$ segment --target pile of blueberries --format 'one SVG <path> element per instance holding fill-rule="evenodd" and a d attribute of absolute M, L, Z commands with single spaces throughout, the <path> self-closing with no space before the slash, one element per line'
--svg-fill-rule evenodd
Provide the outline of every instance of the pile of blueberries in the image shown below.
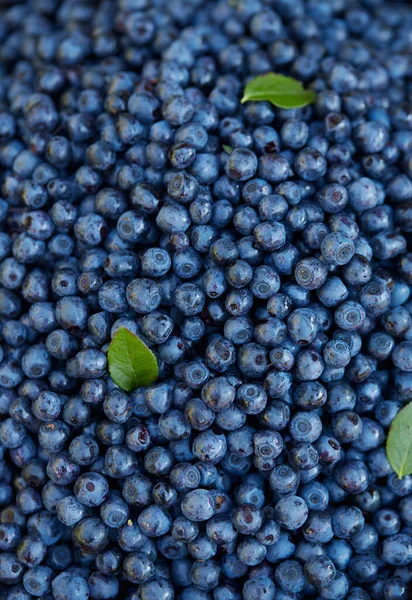
<path fill-rule="evenodd" d="M 398 478 L 387 461 L 385 444 L 389 426 L 400 409 L 412 399 L 412 207 L 412 6 L 407 1 L 337 0 L 3 0 L 0 15 L 0 600 L 362 600 L 407 600 L 412 586 L 412 476 Z M 136 334 L 155 352 L 160 374 L 155 384 L 126 393 L 108 375 L 107 348 L 121 326 Z M 246 82 L 269 71 L 292 76 L 317 93 L 313 106 L 282 110 L 265 101 L 240 103 Z"/>

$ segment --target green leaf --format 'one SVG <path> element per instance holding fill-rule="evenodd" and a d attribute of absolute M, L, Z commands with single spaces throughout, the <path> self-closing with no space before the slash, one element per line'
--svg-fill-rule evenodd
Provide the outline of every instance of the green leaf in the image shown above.
<path fill-rule="evenodd" d="M 412 473 L 412 402 L 398 412 L 390 427 L 387 440 L 386 449 L 387 458 L 392 468 L 397 474 L 399 478 Z"/>
<path fill-rule="evenodd" d="M 115 334 L 110 344 L 108 351 L 108 362 L 110 375 L 114 382 L 121 388 L 126 391 L 131 391 L 140 386 L 146 386 L 155 381 L 158 376 L 158 364 L 155 356 L 142 340 L 122 326 Z"/>
<path fill-rule="evenodd" d="M 311 90 L 307 90 L 303 87 L 302 83 L 293 78 L 278 74 L 269 73 L 262 76 L 258 76 L 249 82 L 246 86 L 241 103 L 249 101 L 268 101 L 280 108 L 286 109 L 303 107 L 314 102 L 316 98 L 316 94 Z"/>
<path fill-rule="evenodd" d="M 232 147 L 229 145 L 227 145 L 223 144 L 222 147 L 225 152 L 229 154 L 233 151 L 233 147 Z"/>

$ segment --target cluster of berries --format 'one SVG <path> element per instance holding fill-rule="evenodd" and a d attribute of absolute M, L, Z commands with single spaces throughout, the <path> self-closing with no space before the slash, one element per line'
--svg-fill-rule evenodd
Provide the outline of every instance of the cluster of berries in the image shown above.
<path fill-rule="evenodd" d="M 5 0 L 0 7 L 0 594 L 1 600 L 295 600 L 407 600 L 412 579 L 412 476 L 397 478 L 386 457 L 385 442 L 390 424 L 412 395 L 412 252 L 408 252 L 412 230 L 412 6 L 407 2 L 372 0 L 79 0 Z M 125 393 L 109 377 L 106 352 L 115 332 L 124 327 L 141 338 L 156 356 L 160 374 L 155 384 Z M 317 93 L 314 105 L 286 110 L 265 101 L 240 103 L 246 83 L 268 71 L 292 76 Z"/>

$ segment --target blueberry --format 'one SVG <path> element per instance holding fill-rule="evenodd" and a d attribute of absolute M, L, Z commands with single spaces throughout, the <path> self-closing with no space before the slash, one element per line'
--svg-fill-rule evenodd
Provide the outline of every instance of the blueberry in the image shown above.
<path fill-rule="evenodd" d="M 46 553 L 46 546 L 42 540 L 39 537 L 31 535 L 26 535 L 21 541 L 17 547 L 16 552 L 16 556 L 21 563 L 27 567 L 36 567 L 41 563 Z"/>
<path fill-rule="evenodd" d="M 289 424 L 289 429 L 293 439 L 299 442 L 307 442 L 311 443 L 317 440 L 322 431 L 322 424 L 320 419 L 314 413 L 296 413 Z"/>
<path fill-rule="evenodd" d="M 52 590 L 53 596 L 59 600 L 68 600 L 73 597 L 77 598 L 80 600 L 87 600 L 89 592 L 89 589 L 86 581 L 83 577 L 64 571 L 52 580 Z"/>
<path fill-rule="evenodd" d="M 141 512 L 138 519 L 139 526 L 144 534 L 150 537 L 158 537 L 164 535 L 171 528 L 171 518 L 167 510 L 156 505 L 152 505 Z"/>
<path fill-rule="evenodd" d="M 36 596 L 46 593 L 49 591 L 53 577 L 53 572 L 50 567 L 44 566 L 38 566 L 31 569 L 26 572 L 23 577 L 23 584 L 26 591 Z"/>
<path fill-rule="evenodd" d="M 189 519 L 196 522 L 210 519 L 213 515 L 215 510 L 213 506 L 212 498 L 209 491 L 204 489 L 197 489 L 199 490 L 192 491 L 186 494 L 182 501 L 181 508 L 184 515 Z"/>
<path fill-rule="evenodd" d="M 227 447 L 227 442 L 225 437 L 223 434 L 215 433 L 211 430 L 207 430 L 197 435 L 193 442 L 192 450 L 195 457 L 202 461 L 216 464 L 221 461 L 226 453 Z"/>
<path fill-rule="evenodd" d="M 407 587 L 404 581 L 400 578 L 395 576 L 389 579 L 386 583 L 384 587 L 384 594 L 385 598 L 391 598 L 389 597 L 400 598 L 407 597 Z"/>
<path fill-rule="evenodd" d="M 255 566 L 261 563 L 264 559 L 266 555 L 266 547 L 262 544 L 255 538 L 251 536 L 247 536 L 237 545 L 237 554 L 240 560 L 244 563 L 249 566 Z"/>
<path fill-rule="evenodd" d="M 138 312 L 145 314 L 150 312 L 158 307 L 161 300 L 161 296 L 158 284 L 154 280 L 142 278 L 144 279 L 137 279 L 132 281 L 127 287 L 126 293 L 127 301 L 132 308 Z"/>
<path fill-rule="evenodd" d="M 91 594 L 97 596 L 105 594 L 106 595 L 113 598 L 118 594 L 119 588 L 119 583 L 116 577 L 110 576 L 96 572 L 93 572 L 88 579 L 88 583 L 89 589 Z"/>
<path fill-rule="evenodd" d="M 280 588 L 286 592 L 292 593 L 296 593 L 302 590 L 305 581 L 301 565 L 296 560 L 285 560 L 276 567 L 275 574 L 276 582 L 279 584 Z"/>
<path fill-rule="evenodd" d="M 244 583 L 242 594 L 243 592 L 243 597 L 247 600 L 251 600 L 258 597 L 264 598 L 272 600 L 275 596 L 275 586 L 272 580 L 268 577 L 263 575 L 259 575 L 251 578 Z"/>
<path fill-rule="evenodd" d="M 344 573 L 340 571 L 336 571 L 336 575 L 333 582 L 320 588 L 321 596 L 322 597 L 328 600 L 336 599 L 337 600 L 341 600 L 346 597 L 349 588 L 349 584 L 347 578 Z"/>
<path fill-rule="evenodd" d="M 127 580 L 133 583 L 139 584 L 151 578 L 154 574 L 154 566 L 152 561 L 143 553 L 130 553 L 124 560 L 123 566 Z"/>
<path fill-rule="evenodd" d="M 98 141 L 88 147 L 86 153 L 86 159 L 89 165 L 95 169 L 99 171 L 104 171 L 112 166 L 115 162 L 115 153 L 111 146 L 105 141 Z"/>
<path fill-rule="evenodd" d="M 340 328 L 349 331 L 359 329 L 364 323 L 366 316 L 364 305 L 354 301 L 348 301 L 342 303 L 335 312 L 335 322 Z"/>
<path fill-rule="evenodd" d="M 363 430 L 363 422 L 359 415 L 350 411 L 340 411 L 332 418 L 332 431 L 337 440 L 342 443 L 348 443 L 356 441 L 362 434 Z"/>
<path fill-rule="evenodd" d="M 24 568 L 21 562 L 19 562 L 15 554 L 11 552 L 4 552 L 3 555 L 3 559 L 0 573 L 1 575 L 1 581 L 6 584 L 12 585 L 20 580 L 23 573 Z"/>
<path fill-rule="evenodd" d="M 85 506 L 98 506 L 102 504 L 107 497 L 109 490 L 107 480 L 100 474 L 90 472 L 92 473 L 85 473 L 77 478 L 74 488 L 75 495 L 78 501 Z"/>
<path fill-rule="evenodd" d="M 363 516 L 359 508 L 352 506 L 343 506 L 336 508 L 332 516 L 333 531 L 338 538 L 349 539 L 363 528 L 364 522 Z"/>
<path fill-rule="evenodd" d="M 285 229 L 282 224 L 275 222 L 263 222 L 255 227 L 254 234 L 255 242 L 259 248 L 268 251 L 274 251 L 284 246 L 286 240 Z"/>
<path fill-rule="evenodd" d="M 86 516 L 86 512 L 84 506 L 73 496 L 67 496 L 59 501 L 56 508 L 58 517 L 60 521 L 64 524 L 68 526 L 72 526 Z"/>
<path fill-rule="evenodd" d="M 385 561 L 392 565 L 399 566 L 408 565 L 411 561 L 411 556 L 412 548 L 410 535 L 399 533 L 388 537 L 383 541 L 382 548 L 382 556 Z"/>
<path fill-rule="evenodd" d="M 3 421 L 0 426 L 0 439 L 3 446 L 7 448 L 16 448 L 20 446 L 24 439 L 26 435 L 26 431 L 25 427 L 21 424 L 17 423 L 10 418 Z"/>
<path fill-rule="evenodd" d="M 174 592 L 172 585 L 165 579 L 161 577 L 157 579 L 153 579 L 148 581 L 141 584 L 139 592 L 143 600 L 149 600 L 152 598 L 157 598 L 160 600 L 172 600 Z"/>
<path fill-rule="evenodd" d="M 322 262 L 315 258 L 311 258 L 309 259 L 303 259 L 298 262 L 295 268 L 294 274 L 297 282 L 300 286 L 306 289 L 312 290 L 320 288 L 325 283 L 327 276 L 327 268 Z"/>
<path fill-rule="evenodd" d="M 74 546 L 78 548 L 81 548 L 88 553 L 96 554 L 102 551 L 107 545 L 109 541 L 109 534 L 107 526 L 99 519 L 95 517 L 89 517 L 82 520 L 73 527 L 71 535 Z"/>
<path fill-rule="evenodd" d="M 137 465 L 135 457 L 131 451 L 119 445 L 116 445 L 109 448 L 106 454 L 104 465 L 105 470 L 109 476 L 120 479 L 128 476 L 134 473 L 136 470 Z M 118 439 L 113 440 L 119 444 L 121 443 L 124 433 L 122 429 L 118 426 L 115 430 L 115 434 Z M 108 440 L 109 444 L 112 440 Z M 102 487 L 105 487 L 104 482 Z"/>
<path fill-rule="evenodd" d="M 298 496 L 289 495 L 280 499 L 275 506 L 274 515 L 277 522 L 287 529 L 297 529 L 303 525 L 307 518 L 308 514 L 308 509 L 306 504 L 303 499 Z"/>

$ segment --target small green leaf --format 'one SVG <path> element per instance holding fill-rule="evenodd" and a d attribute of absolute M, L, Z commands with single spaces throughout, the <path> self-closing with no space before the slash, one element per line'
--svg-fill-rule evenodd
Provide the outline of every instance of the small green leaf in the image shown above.
<path fill-rule="evenodd" d="M 249 82 L 246 86 L 241 103 L 248 101 L 269 101 L 276 106 L 280 108 L 286 109 L 303 107 L 314 102 L 316 98 L 316 94 L 311 90 L 307 90 L 303 87 L 302 83 L 293 78 L 278 74 L 270 73 L 262 76 L 258 76 Z"/>
<path fill-rule="evenodd" d="M 398 412 L 390 427 L 386 447 L 387 458 L 392 468 L 397 474 L 399 478 L 412 473 L 412 402 Z"/>
<path fill-rule="evenodd" d="M 227 145 L 223 144 L 222 147 L 225 152 L 229 154 L 233 151 L 233 147 L 232 147 L 229 145 Z"/>
<path fill-rule="evenodd" d="M 110 344 L 108 351 L 108 362 L 110 375 L 114 382 L 121 388 L 126 391 L 131 391 L 140 386 L 146 386 L 155 381 L 158 376 L 158 364 L 155 356 L 142 340 L 122 326 L 115 334 Z"/>

